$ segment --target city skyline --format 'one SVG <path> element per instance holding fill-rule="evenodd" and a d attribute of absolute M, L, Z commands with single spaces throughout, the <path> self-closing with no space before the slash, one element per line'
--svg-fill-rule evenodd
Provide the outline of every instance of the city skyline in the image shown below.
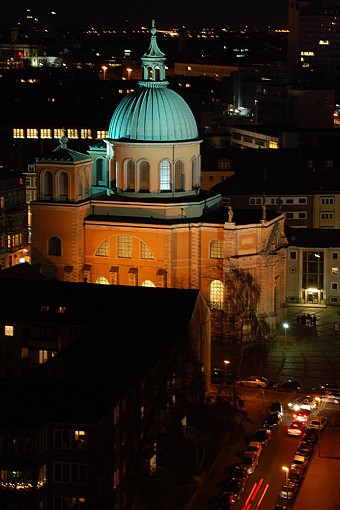
<path fill-rule="evenodd" d="M 207 9 L 203 2 L 188 0 L 184 3 L 176 0 L 164 5 L 147 0 L 142 4 L 138 2 L 130 2 L 127 7 L 123 4 L 109 4 L 104 0 L 99 0 L 96 4 L 97 8 L 94 10 L 90 2 L 81 2 L 77 0 L 70 2 L 63 0 L 55 2 L 49 0 L 44 5 L 61 13 L 67 24 L 76 26 L 81 25 L 114 26 L 128 21 L 135 26 L 149 25 L 151 19 L 155 19 L 158 26 L 163 27 L 178 27 L 182 26 L 195 27 L 221 26 L 242 27 L 246 25 L 263 28 L 269 26 L 282 26 L 287 25 L 287 17 L 288 7 L 287 0 L 276 0 L 274 4 L 271 0 L 240 0 L 236 3 L 230 0 L 223 3 L 218 0 L 212 0 Z M 0 8 L 0 25 L 16 23 L 24 14 L 26 9 L 30 8 L 41 7 L 41 2 L 34 0 L 18 0 L 14 5 L 3 4 Z"/>

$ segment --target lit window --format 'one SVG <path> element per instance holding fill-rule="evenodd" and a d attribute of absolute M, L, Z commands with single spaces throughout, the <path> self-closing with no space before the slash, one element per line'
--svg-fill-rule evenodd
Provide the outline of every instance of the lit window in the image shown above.
<path fill-rule="evenodd" d="M 66 311 L 66 307 L 64 306 L 59 306 L 57 309 L 57 313 L 60 314 L 64 314 Z"/>
<path fill-rule="evenodd" d="M 213 309 L 218 310 L 222 310 L 224 305 L 224 287 L 222 282 L 218 280 L 213 280 L 210 285 L 210 307 Z"/>
<path fill-rule="evenodd" d="M 162 160 L 160 164 L 160 190 L 163 191 L 167 191 L 171 190 L 171 171 L 170 162 L 166 160 Z"/>
<path fill-rule="evenodd" d="M 92 139 L 92 133 L 91 129 L 81 129 L 81 138 L 84 139 Z"/>
<path fill-rule="evenodd" d="M 273 149 L 278 149 L 278 142 L 276 141 L 269 141 L 268 144 L 268 148 Z"/>
<path fill-rule="evenodd" d="M 120 235 L 118 237 L 117 256 L 121 258 L 131 258 L 132 256 L 132 236 Z"/>
<path fill-rule="evenodd" d="M 39 350 L 39 364 L 43 364 L 43 363 L 47 362 L 48 358 L 48 351 L 46 350 Z"/>
<path fill-rule="evenodd" d="M 141 286 L 146 287 L 150 287 L 154 288 L 155 286 L 155 284 L 149 280 L 144 280 L 141 285 Z"/>
<path fill-rule="evenodd" d="M 37 488 L 39 488 L 43 486 L 47 483 L 47 468 L 46 464 L 42 466 L 41 466 L 38 471 L 38 475 Z"/>
<path fill-rule="evenodd" d="M 38 129 L 34 128 L 28 128 L 27 131 L 27 138 L 32 139 L 38 139 Z"/>
<path fill-rule="evenodd" d="M 10 325 L 5 325 L 4 328 L 4 332 L 5 336 L 12 336 L 10 337 L 14 336 L 14 326 Z"/>
<path fill-rule="evenodd" d="M 70 139 L 77 139 L 79 138 L 78 131 L 77 129 L 71 128 L 67 130 L 67 137 Z"/>
<path fill-rule="evenodd" d="M 24 346 L 21 350 L 21 357 L 24 358 L 28 358 L 29 354 L 29 349 L 25 347 L 24 349 Z"/>
<path fill-rule="evenodd" d="M 40 137 L 43 139 L 51 139 L 52 137 L 52 133 L 51 129 L 44 128 L 40 130 Z"/>
<path fill-rule="evenodd" d="M 64 135 L 64 129 L 54 129 L 53 134 L 53 135 L 55 139 L 59 139 L 63 137 Z"/>
<path fill-rule="evenodd" d="M 212 240 L 210 244 L 210 258 L 223 258 L 223 241 L 218 239 L 214 239 L 216 240 Z"/>
<path fill-rule="evenodd" d="M 49 311 L 50 307 L 49 305 L 42 305 L 40 311 L 43 313 L 47 313 Z"/>
<path fill-rule="evenodd" d="M 96 135 L 97 139 L 101 139 L 104 138 L 108 136 L 108 131 L 100 130 L 98 130 Z"/>
<path fill-rule="evenodd" d="M 109 283 L 107 279 L 105 277 L 101 276 L 96 279 L 95 283 L 100 284 L 109 285 Z"/>
<path fill-rule="evenodd" d="M 109 242 L 108 240 L 104 240 L 97 250 L 97 251 L 95 255 L 97 256 L 108 257 L 109 255 Z"/>
<path fill-rule="evenodd" d="M 141 242 L 141 259 L 145 259 L 154 260 L 155 257 L 154 256 L 152 251 L 148 245 L 143 242 Z"/>
<path fill-rule="evenodd" d="M 331 273 L 337 275 L 338 275 L 339 271 L 339 269 L 335 267 L 332 267 L 331 269 Z"/>
<path fill-rule="evenodd" d="M 114 470 L 113 477 L 113 489 L 115 490 L 119 486 L 120 480 L 119 474 L 119 470 L 118 468 Z"/>
<path fill-rule="evenodd" d="M 25 137 L 24 129 L 20 128 L 14 128 L 13 131 L 13 138 L 20 138 L 24 139 Z"/>

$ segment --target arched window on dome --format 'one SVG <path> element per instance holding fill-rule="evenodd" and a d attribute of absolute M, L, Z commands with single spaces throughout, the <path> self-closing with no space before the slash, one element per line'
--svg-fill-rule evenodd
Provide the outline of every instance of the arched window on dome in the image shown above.
<path fill-rule="evenodd" d="M 196 157 L 195 156 L 192 160 L 192 189 L 198 189 L 200 186 L 198 171 L 198 161 Z"/>
<path fill-rule="evenodd" d="M 162 160 L 160 164 L 160 191 L 171 191 L 172 187 L 171 186 L 171 166 L 169 161 L 167 160 Z"/>
<path fill-rule="evenodd" d="M 210 299 L 210 308 L 214 310 L 223 310 L 224 304 L 224 286 L 222 282 L 218 280 L 212 280 L 210 284 L 209 301 Z"/>
<path fill-rule="evenodd" d="M 148 161 L 144 160 L 139 163 L 139 191 L 142 192 L 149 192 L 150 190 L 150 165 Z"/>
<path fill-rule="evenodd" d="M 135 165 L 134 161 L 130 160 L 128 160 L 126 164 L 126 190 L 129 191 L 135 191 Z"/>
<path fill-rule="evenodd" d="M 42 198 L 46 200 L 52 200 L 53 198 L 53 178 L 51 172 L 46 171 L 43 175 L 42 184 L 43 196 Z"/>
<path fill-rule="evenodd" d="M 66 172 L 63 171 L 58 174 L 58 200 L 66 201 L 68 200 L 69 192 L 69 181 L 68 176 Z"/>
<path fill-rule="evenodd" d="M 50 237 L 48 240 L 48 255 L 53 256 L 61 256 L 61 239 L 58 237 Z"/>
<path fill-rule="evenodd" d="M 144 280 L 141 285 L 141 286 L 146 287 L 150 287 L 154 288 L 156 287 L 154 283 L 152 281 L 148 280 Z"/>
<path fill-rule="evenodd" d="M 109 282 L 105 277 L 101 276 L 97 278 L 95 282 L 96 284 L 100 284 L 109 285 Z"/>
<path fill-rule="evenodd" d="M 184 169 L 183 161 L 179 160 L 175 162 L 175 189 L 176 191 L 180 191 L 185 189 L 185 176 L 183 171 Z"/>

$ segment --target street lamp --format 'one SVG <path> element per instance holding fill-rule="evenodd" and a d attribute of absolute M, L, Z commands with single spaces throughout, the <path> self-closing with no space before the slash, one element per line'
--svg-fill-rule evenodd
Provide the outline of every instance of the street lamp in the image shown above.
<path fill-rule="evenodd" d="M 106 78 L 106 72 L 108 68 L 108 67 L 104 65 L 102 67 L 103 75 L 103 79 L 105 82 Z"/>
<path fill-rule="evenodd" d="M 285 342 L 284 347 L 286 350 L 287 340 L 287 330 L 289 327 L 288 323 L 283 323 L 284 330 L 285 334 Z"/>
<path fill-rule="evenodd" d="M 321 398 L 319 397 L 315 397 L 316 402 L 317 400 L 318 406 L 318 455 L 320 458 L 320 452 L 321 444 L 320 446 L 321 438 L 321 427 L 320 416 L 320 412 Z"/>
<path fill-rule="evenodd" d="M 288 476 L 289 468 L 286 466 L 282 466 L 282 469 L 285 473 L 285 480 L 286 490 L 287 500 L 288 498 Z"/>
<path fill-rule="evenodd" d="M 230 363 L 230 361 L 226 360 L 224 360 L 224 381 L 226 386 L 227 376 L 227 365 L 231 364 Z"/>

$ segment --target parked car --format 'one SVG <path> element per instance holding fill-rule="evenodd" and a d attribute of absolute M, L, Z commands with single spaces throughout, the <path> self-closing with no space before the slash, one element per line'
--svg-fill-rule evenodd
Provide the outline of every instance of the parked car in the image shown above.
<path fill-rule="evenodd" d="M 288 473 L 288 481 L 289 483 L 300 484 L 303 479 L 305 470 L 302 466 L 291 466 Z"/>
<path fill-rule="evenodd" d="M 297 453 L 295 453 L 291 466 L 291 468 L 300 468 L 304 471 L 305 471 L 308 465 L 309 459 L 305 456 L 301 454 Z"/>
<path fill-rule="evenodd" d="M 327 390 L 328 391 L 335 391 L 340 390 L 340 385 L 328 383 L 327 383 L 323 385 L 319 385 L 313 388 L 312 391 L 315 392 Z"/>
<path fill-rule="evenodd" d="M 297 454 L 295 455 L 302 455 L 307 458 L 310 459 L 312 456 L 314 452 L 314 444 L 312 443 L 305 442 L 303 439 L 299 444 L 297 449 L 295 453 Z"/>
<path fill-rule="evenodd" d="M 282 404 L 279 400 L 275 400 L 269 404 L 269 412 L 277 412 L 282 418 L 284 414 L 284 409 Z"/>
<path fill-rule="evenodd" d="M 318 441 L 319 440 L 318 429 L 312 428 L 307 428 L 307 429 L 303 437 L 303 441 L 310 444 L 316 444 Z"/>
<path fill-rule="evenodd" d="M 266 446 L 270 440 L 271 438 L 271 431 L 266 429 L 267 428 L 260 428 L 254 433 L 252 437 L 252 441 L 256 441 L 260 442 L 262 446 Z"/>
<path fill-rule="evenodd" d="M 247 378 L 242 380 L 238 380 L 238 385 L 242 387 L 248 387 L 263 388 L 267 388 L 268 384 L 268 380 L 266 378 L 258 376 L 251 376 Z"/>
<path fill-rule="evenodd" d="M 327 418 L 324 416 L 317 416 L 311 420 L 309 426 L 309 428 L 317 429 L 322 430 L 324 429 L 328 422 Z"/>
<path fill-rule="evenodd" d="M 288 510 L 288 507 L 285 505 L 278 504 L 274 506 L 272 510 Z"/>
<path fill-rule="evenodd" d="M 241 493 L 244 489 L 244 487 L 245 481 L 238 480 L 233 478 L 234 479 L 225 480 L 221 480 L 218 485 L 218 489 L 220 493 L 220 495 L 228 495 L 232 494 L 232 501 L 233 503 L 237 501 L 240 497 Z"/>
<path fill-rule="evenodd" d="M 245 482 L 248 476 L 248 473 L 246 468 L 239 466 L 233 466 L 229 471 L 228 469 L 227 473 L 230 479 L 237 479 Z"/>
<path fill-rule="evenodd" d="M 247 448 L 247 451 L 252 451 L 256 453 L 258 458 L 259 458 L 261 454 L 263 449 L 262 444 L 258 441 L 250 441 Z"/>
<path fill-rule="evenodd" d="M 311 411 L 306 409 L 300 409 L 302 410 L 294 411 L 293 410 L 292 416 L 294 421 L 297 421 L 306 423 L 310 417 Z"/>
<path fill-rule="evenodd" d="M 258 462 L 258 458 L 256 453 L 252 451 L 245 451 L 243 454 L 240 465 L 246 468 L 248 473 L 248 474 L 252 474 L 257 466 Z"/>
<path fill-rule="evenodd" d="M 219 495 L 211 497 L 207 502 L 206 506 L 207 510 L 231 510 L 233 504 L 232 499 L 232 494 L 228 495 L 222 495 L 224 496 Z"/>
<path fill-rule="evenodd" d="M 280 493 L 280 497 L 284 499 L 288 499 L 290 500 L 294 499 L 297 493 L 298 489 L 298 485 L 294 483 L 291 483 L 287 482 L 289 483 L 283 485 L 281 490 Z"/>
<path fill-rule="evenodd" d="M 296 392 L 301 391 L 302 387 L 302 385 L 300 382 L 292 380 L 288 380 L 280 383 L 275 383 L 272 388 L 278 391 L 285 391 Z"/>
<path fill-rule="evenodd" d="M 213 368 L 211 371 L 211 383 L 214 384 L 225 384 L 223 383 L 229 384 L 233 384 L 235 381 L 235 377 L 233 373 L 231 372 L 225 372 L 225 370 L 221 368 Z"/>
<path fill-rule="evenodd" d="M 273 430 L 282 420 L 282 417 L 275 411 L 271 412 L 270 412 L 265 421 L 263 425 L 263 428 L 265 428 L 269 430 Z"/>
<path fill-rule="evenodd" d="M 287 429 L 287 431 L 288 435 L 297 436 L 303 436 L 306 430 L 306 426 L 303 422 L 293 421 L 289 426 Z"/>

